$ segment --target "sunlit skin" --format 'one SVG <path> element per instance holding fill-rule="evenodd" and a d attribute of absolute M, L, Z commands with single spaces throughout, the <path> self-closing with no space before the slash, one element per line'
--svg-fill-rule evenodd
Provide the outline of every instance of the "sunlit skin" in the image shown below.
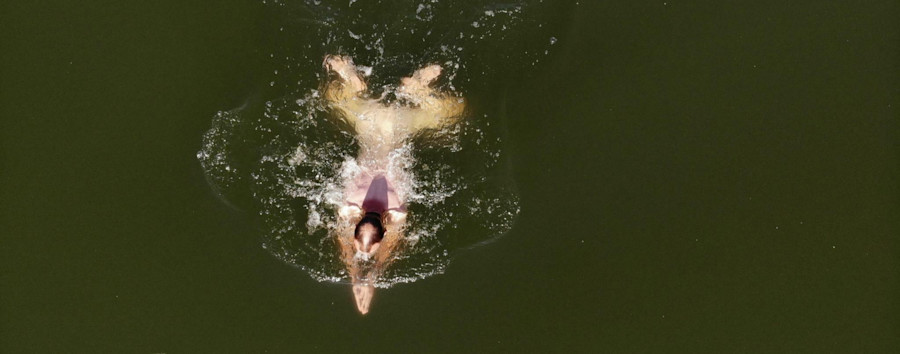
<path fill-rule="evenodd" d="M 350 57 L 330 55 L 325 57 L 324 66 L 332 77 L 325 87 L 325 98 L 338 117 L 351 126 L 359 143 L 358 163 L 365 172 L 355 180 L 345 182 L 345 205 L 338 210 L 339 219 L 345 228 L 336 235 L 336 240 L 341 249 L 341 255 L 353 284 L 353 292 L 358 310 L 363 314 L 368 313 L 374 293 L 374 283 L 401 249 L 406 218 L 406 202 L 394 187 L 408 182 L 385 173 L 392 153 L 398 150 L 414 133 L 427 129 L 438 129 L 455 122 L 462 117 L 465 106 L 463 99 L 434 89 L 432 85 L 441 73 L 440 65 L 428 65 L 417 70 L 409 77 L 402 78 L 396 90 L 397 97 L 404 103 L 387 105 L 378 99 L 367 98 L 367 84 Z M 378 228 L 370 223 L 359 223 L 368 211 L 369 217 L 379 219 L 385 233 L 380 238 Z"/>

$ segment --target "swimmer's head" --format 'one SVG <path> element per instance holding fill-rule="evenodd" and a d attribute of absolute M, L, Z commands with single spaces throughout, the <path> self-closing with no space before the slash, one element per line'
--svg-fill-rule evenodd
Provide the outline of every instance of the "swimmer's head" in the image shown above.
<path fill-rule="evenodd" d="M 381 221 L 381 215 L 377 213 L 369 212 L 357 223 L 354 233 L 354 245 L 357 251 L 372 255 L 377 249 L 385 233 L 385 229 Z"/>

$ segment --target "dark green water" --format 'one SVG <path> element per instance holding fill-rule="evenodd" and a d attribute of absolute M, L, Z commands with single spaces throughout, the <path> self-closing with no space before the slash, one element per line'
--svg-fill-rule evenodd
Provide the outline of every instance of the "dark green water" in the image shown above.
<path fill-rule="evenodd" d="M 455 252 L 445 273 L 378 292 L 367 317 L 357 314 L 347 285 L 318 282 L 302 271 L 284 264 L 259 246 L 265 230 L 254 215 L 225 205 L 210 189 L 196 156 L 215 113 L 291 87 L 286 82 L 265 89 L 272 76 L 269 53 L 303 49 L 304 36 L 277 35 L 279 27 L 290 28 L 290 13 L 256 2 L 135 4 L 96 1 L 85 3 L 3 4 L 0 8 L 0 212 L 0 352 L 286 352 L 374 350 L 378 351 L 779 352 L 895 352 L 900 346 L 898 215 L 897 107 L 900 102 L 900 6 L 889 2 L 808 4 L 685 4 L 673 2 L 561 5 L 558 12 L 544 12 L 546 26 L 537 32 L 558 38 L 548 55 L 516 57 L 514 73 L 496 69 L 483 86 L 472 85 L 470 95 L 504 101 L 505 144 L 522 209 L 511 231 L 491 244 Z M 475 58 L 528 47 L 530 33 L 520 43 L 483 48 Z M 373 18 L 390 18 L 396 8 L 371 6 Z"/>

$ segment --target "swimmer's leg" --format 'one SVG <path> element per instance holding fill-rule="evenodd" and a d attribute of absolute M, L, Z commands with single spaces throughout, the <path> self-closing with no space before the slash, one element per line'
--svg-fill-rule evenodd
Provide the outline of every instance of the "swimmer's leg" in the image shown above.
<path fill-rule="evenodd" d="M 339 99 L 345 99 L 357 95 L 366 90 L 366 85 L 349 56 L 343 56 L 329 55 L 325 57 L 324 64 L 329 71 L 337 74 L 340 80 L 333 81 L 333 83 L 340 83 L 341 88 L 340 92 L 336 92 L 332 97 Z"/>
<path fill-rule="evenodd" d="M 407 99 L 418 107 L 414 110 L 413 125 L 413 130 L 436 129 L 454 123 L 462 116 L 465 106 L 464 99 L 445 93 L 437 92 L 430 86 L 442 72 L 439 65 L 434 64 L 419 69 L 410 77 L 402 78 L 399 90 L 402 97 Z"/>
<path fill-rule="evenodd" d="M 405 77 L 401 79 L 401 84 L 398 90 L 403 98 L 405 98 L 416 104 L 420 104 L 431 96 L 435 91 L 429 86 L 441 74 L 441 66 L 434 64 L 419 69 L 410 77 Z"/>
<path fill-rule="evenodd" d="M 331 106 L 341 113 L 344 119 L 358 130 L 357 126 L 361 115 L 364 114 L 370 104 L 369 100 L 360 96 L 365 92 L 367 87 L 355 66 L 354 67 L 351 57 L 330 55 L 325 57 L 324 65 L 329 72 L 336 74 L 336 77 L 325 86 L 324 96 Z"/>

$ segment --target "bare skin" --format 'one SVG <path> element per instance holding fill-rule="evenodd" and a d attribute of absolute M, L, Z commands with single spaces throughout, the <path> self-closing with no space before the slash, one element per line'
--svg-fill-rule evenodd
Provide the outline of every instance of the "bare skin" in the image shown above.
<path fill-rule="evenodd" d="M 428 65 L 417 70 L 409 77 L 402 78 L 396 90 L 397 96 L 409 105 L 387 105 L 380 101 L 366 97 L 367 85 L 350 57 L 329 55 L 325 57 L 324 65 L 329 72 L 334 74 L 332 80 L 325 87 L 325 98 L 340 118 L 352 126 L 360 145 L 357 161 L 364 170 L 382 171 L 387 169 L 391 153 L 401 148 L 405 142 L 417 132 L 426 129 L 439 129 L 460 119 L 465 107 L 463 100 L 450 94 L 436 91 L 431 85 L 441 75 L 440 65 Z M 374 285 L 380 273 L 390 264 L 401 245 L 406 216 L 405 208 L 391 208 L 382 214 L 382 222 L 387 231 L 381 241 L 375 241 L 374 232 L 367 223 L 360 227 L 360 239 L 354 238 L 353 227 L 365 212 L 357 205 L 348 204 L 338 210 L 339 217 L 347 228 L 336 236 L 341 249 L 342 259 L 348 269 L 358 310 L 363 314 L 367 313 L 374 293 Z M 405 201 L 395 193 L 387 198 L 394 204 L 405 205 Z M 407 182 L 400 180 L 388 181 L 394 185 Z M 356 190 L 349 190 L 344 194 L 351 195 Z"/>

